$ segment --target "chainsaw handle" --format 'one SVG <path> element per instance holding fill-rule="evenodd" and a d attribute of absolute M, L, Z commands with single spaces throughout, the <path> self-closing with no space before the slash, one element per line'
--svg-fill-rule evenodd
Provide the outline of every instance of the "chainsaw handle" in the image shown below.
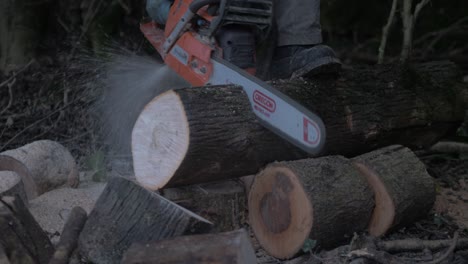
<path fill-rule="evenodd" d="M 192 13 L 196 13 L 204 6 L 212 4 L 216 4 L 220 2 L 220 0 L 195 0 L 190 4 L 189 8 Z"/>

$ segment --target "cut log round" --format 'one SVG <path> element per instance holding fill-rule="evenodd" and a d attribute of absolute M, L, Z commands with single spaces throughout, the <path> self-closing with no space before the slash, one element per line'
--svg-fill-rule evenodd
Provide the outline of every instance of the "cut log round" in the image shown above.
<path fill-rule="evenodd" d="M 144 187 L 154 189 L 214 181 L 254 174 L 267 164 L 279 160 L 293 160 L 310 157 L 260 125 L 253 114 L 246 95 L 238 86 L 223 86 L 180 89 L 166 92 L 153 99 L 141 113 L 134 127 L 132 137 L 132 151 L 136 178 Z M 416 65 L 413 69 L 405 69 L 397 65 L 383 65 L 345 70 L 339 79 L 295 80 L 273 82 L 275 87 L 322 117 L 327 129 L 327 142 L 324 150 L 320 155 L 337 155 L 354 156 L 382 147 L 394 144 L 400 144 L 412 147 L 428 146 L 458 127 L 463 120 L 468 101 L 457 78 L 457 69 L 450 63 Z"/>
<path fill-rule="evenodd" d="M 134 244 L 126 253 L 122 261 L 123 264 L 146 264 L 157 263 L 164 264 L 183 263 L 210 264 L 214 263 L 219 264 L 257 264 L 256 257 L 247 233 L 245 230 L 236 230 L 236 231 L 214 234 L 185 236 L 143 244 Z"/>
<path fill-rule="evenodd" d="M 435 201 L 435 185 L 434 181 L 427 172 L 425 166 L 410 149 L 398 145 L 395 145 L 364 154 L 353 159 L 356 167 L 367 179 L 375 194 L 376 200 L 376 204 L 369 227 L 369 233 L 374 236 L 380 236 L 392 229 L 402 227 L 426 216 L 431 209 Z"/>
<path fill-rule="evenodd" d="M 164 239 L 182 235 L 207 232 L 211 227 L 211 223 L 205 219 L 183 208 L 159 195 L 123 178 L 114 177 L 109 180 L 107 185 L 90 214 L 79 239 L 79 249 L 82 256 L 94 263 L 119 263 L 124 252 L 135 242 L 146 242 Z"/>
<path fill-rule="evenodd" d="M 1 155 L 8 156 L 20 161 L 27 168 L 31 175 L 36 187 L 37 195 L 47 192 L 67 183 L 71 186 L 76 186 L 79 182 L 79 178 L 77 166 L 75 160 L 67 149 L 59 143 L 48 140 L 39 140 L 31 143 L 19 148 L 2 152 Z"/>
<path fill-rule="evenodd" d="M 337 245 L 347 240 L 355 232 L 364 231 L 367 227 L 374 204 L 373 194 L 366 181 L 353 166 L 350 161 L 340 156 L 331 156 L 322 158 L 275 163 L 269 165 L 256 176 L 249 195 L 249 214 L 250 224 L 261 246 L 272 256 L 283 259 L 292 257 L 300 250 L 307 238 L 314 240 L 322 247 L 329 248 Z"/>

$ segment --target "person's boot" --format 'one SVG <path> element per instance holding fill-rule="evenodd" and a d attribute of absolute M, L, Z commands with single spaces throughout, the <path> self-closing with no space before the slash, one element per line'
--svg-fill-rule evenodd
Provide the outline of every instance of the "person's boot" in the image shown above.
<path fill-rule="evenodd" d="M 341 68 L 341 62 L 336 56 L 335 52 L 329 47 L 321 44 L 316 45 L 296 46 L 285 46 L 276 48 L 271 67 L 270 72 L 271 79 L 281 79 L 301 77 L 310 77 L 322 74 L 329 74 L 338 73 Z"/>

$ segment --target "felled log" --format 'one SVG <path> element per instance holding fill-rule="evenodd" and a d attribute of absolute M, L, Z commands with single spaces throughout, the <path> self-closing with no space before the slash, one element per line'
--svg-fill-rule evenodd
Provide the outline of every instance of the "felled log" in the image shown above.
<path fill-rule="evenodd" d="M 94 263 L 119 263 L 124 252 L 135 242 L 144 242 L 159 240 L 182 235 L 207 232 L 211 228 L 211 223 L 205 219 L 183 208 L 159 195 L 141 187 L 130 181 L 119 177 L 115 177 L 110 179 L 106 187 L 96 203 L 94 208 L 91 212 L 79 239 L 79 246 L 80 254 L 88 260 Z"/>
<path fill-rule="evenodd" d="M 339 79 L 294 80 L 273 82 L 275 87 L 322 117 L 327 129 L 326 147 L 320 155 L 338 155 L 355 156 L 390 144 L 400 144 L 412 147 L 429 146 L 442 137 L 455 130 L 463 120 L 468 100 L 466 86 L 458 81 L 458 72 L 453 64 L 441 62 L 405 68 L 398 65 L 383 65 L 368 67 L 358 67 L 343 72 Z M 146 187 L 151 189 L 212 181 L 254 174 L 265 165 L 276 160 L 292 160 L 310 157 L 260 125 L 253 114 L 245 93 L 237 86 L 223 86 L 180 89 L 166 92 L 153 99 L 141 113 L 133 128 L 132 147 L 134 169 L 137 180 Z"/>
<path fill-rule="evenodd" d="M 0 244 L 3 248 L 11 263 L 30 263 L 47 264 L 52 256 L 54 249 L 46 233 L 42 230 L 28 210 L 22 200 L 17 197 L 1 197 L 0 202 Z"/>
<path fill-rule="evenodd" d="M 216 263 L 219 264 L 257 264 L 256 257 L 247 233 L 245 230 L 237 230 L 231 232 L 212 234 L 185 236 L 143 244 L 135 244 L 126 252 L 122 262 L 124 264 L 134 264 L 138 263 L 143 264 L 158 263 L 162 264 L 181 263 L 206 264 Z"/>
<path fill-rule="evenodd" d="M 0 196 L 11 195 L 9 196 L 19 195 L 20 199 L 21 197 L 26 204 L 28 204 L 28 199 L 32 199 L 38 196 L 37 189 L 32 176 L 28 168 L 20 161 L 12 157 L 0 154 Z"/>
<path fill-rule="evenodd" d="M 334 247 L 343 242 L 348 242 L 353 233 L 368 230 L 371 235 L 380 236 L 390 230 L 410 224 L 428 214 L 435 201 L 435 188 L 433 179 L 428 175 L 423 163 L 407 148 L 397 145 L 393 145 L 357 157 L 350 160 L 337 156 L 276 163 L 272 163 L 256 176 L 249 195 L 249 213 L 250 223 L 258 241 L 267 252 L 279 258 L 287 258 L 292 256 L 300 249 L 307 237 L 315 241 L 324 248 Z"/>
<path fill-rule="evenodd" d="M 65 184 L 72 186 L 77 186 L 79 182 L 79 178 L 77 166 L 75 160 L 67 149 L 59 143 L 48 140 L 39 140 L 31 143 L 19 148 L 2 152 L 1 155 L 8 156 L 20 161 L 29 170 L 36 187 L 37 195 L 47 192 Z"/>
<path fill-rule="evenodd" d="M 78 243 L 78 237 L 82 230 L 87 219 L 87 214 L 85 210 L 80 207 L 74 207 L 71 212 L 64 227 L 60 237 L 60 240 L 52 257 L 49 264 L 69 264 L 69 259 L 76 247 Z"/>
<path fill-rule="evenodd" d="M 308 238 L 315 240 L 321 247 L 328 248 L 349 240 L 354 232 L 366 231 L 374 203 L 373 194 L 366 181 L 353 166 L 352 162 L 340 156 L 331 156 L 322 158 L 274 163 L 269 165 L 256 176 L 251 188 L 249 196 L 249 214 L 250 224 L 259 243 L 269 254 L 280 259 L 289 258 L 297 254 Z"/>
<path fill-rule="evenodd" d="M 425 166 L 410 149 L 398 145 L 394 145 L 364 154 L 353 159 L 357 168 L 367 179 L 375 194 L 375 206 L 369 226 L 369 232 L 371 235 L 378 236 L 384 235 L 387 231 L 410 224 L 427 215 L 431 209 L 435 201 L 435 182 L 427 172 Z"/>

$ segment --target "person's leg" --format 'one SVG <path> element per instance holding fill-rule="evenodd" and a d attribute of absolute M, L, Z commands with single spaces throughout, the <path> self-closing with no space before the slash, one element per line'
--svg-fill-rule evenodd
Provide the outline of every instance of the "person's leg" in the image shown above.
<path fill-rule="evenodd" d="M 277 30 L 277 45 L 271 67 L 270 74 L 275 78 L 286 78 L 304 76 L 310 76 L 322 73 L 330 73 L 337 72 L 341 67 L 341 63 L 331 48 L 322 44 L 322 38 L 320 22 L 320 0 L 274 0 L 275 12 L 275 19 Z"/>
<path fill-rule="evenodd" d="M 322 42 L 321 28 L 320 23 L 320 0 L 274 0 L 275 16 L 277 27 L 277 46 L 298 45 L 307 45 L 318 44 Z"/>

